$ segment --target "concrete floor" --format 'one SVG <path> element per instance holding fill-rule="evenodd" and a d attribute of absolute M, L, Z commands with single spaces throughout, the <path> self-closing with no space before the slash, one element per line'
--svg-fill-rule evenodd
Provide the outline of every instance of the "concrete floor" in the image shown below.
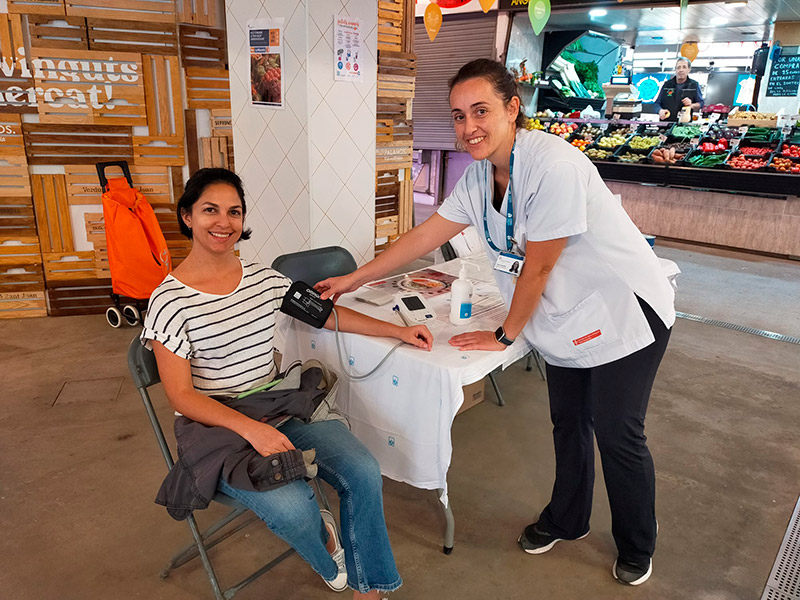
<path fill-rule="evenodd" d="M 519 363 L 498 376 L 507 404 L 501 409 L 487 386 L 487 401 L 458 417 L 453 426 L 454 454 L 449 480 L 456 521 L 456 546 L 450 557 L 440 552 L 444 522 L 434 493 L 385 480 L 385 506 L 394 552 L 405 584 L 392 598 L 500 599 L 513 598 L 723 600 L 760 598 L 800 489 L 800 401 L 800 346 L 710 326 L 678 320 L 655 386 L 646 427 L 656 465 L 660 531 L 652 579 L 639 589 L 618 585 L 609 574 L 615 555 L 608 508 L 599 468 L 591 535 L 583 541 L 562 543 L 543 556 L 527 556 L 516 547 L 516 537 L 548 500 L 554 471 L 545 383 Z M 99 316 L 0 321 L 0 358 L 4 389 L 0 424 L 0 600 L 73 600 L 90 598 L 205 599 L 213 597 L 200 564 L 189 564 L 161 581 L 157 574 L 175 549 L 189 539 L 188 528 L 151 502 L 165 470 L 139 399 L 126 370 L 125 353 L 134 329 L 110 329 Z M 330 599 L 336 596 L 295 555 L 239 594 L 242 599 Z M 230 584 L 285 546 L 256 524 L 212 553 L 223 585 Z M 693 265 L 685 289 L 703 289 L 693 278 L 739 289 L 749 280 L 720 274 L 731 265 L 714 252 L 698 248 L 675 249 L 692 253 Z M 771 273 L 758 286 L 800 279 L 800 263 L 748 257 Z M 165 424 L 172 420 L 162 391 L 152 393 Z M 739 308 L 718 304 L 714 318 L 729 320 Z M 198 516 L 205 523 L 222 511 L 210 510 Z M 677 304 L 695 302 L 684 291 Z"/>

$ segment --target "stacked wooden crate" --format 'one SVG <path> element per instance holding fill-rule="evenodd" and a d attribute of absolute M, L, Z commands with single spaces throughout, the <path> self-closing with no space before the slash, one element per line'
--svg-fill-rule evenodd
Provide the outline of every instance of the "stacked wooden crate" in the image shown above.
<path fill-rule="evenodd" d="M 188 161 L 191 172 L 199 168 L 199 148 L 205 148 L 206 164 L 233 167 L 225 28 L 220 0 L 7 0 L 8 14 L 0 14 L 0 61 L 6 65 L 0 74 L 0 317 L 39 316 L 103 312 L 110 303 L 110 280 L 99 184 L 94 163 L 125 159 L 130 165 L 133 182 L 154 207 L 176 265 L 187 255 L 191 244 L 178 231 L 175 202 L 183 190 L 184 169 Z M 212 137 L 203 142 L 197 137 L 198 112 L 211 120 Z M 107 176 L 121 176 L 121 172 L 111 169 Z"/>
<path fill-rule="evenodd" d="M 380 252 L 401 234 L 413 228 L 413 183 L 411 177 L 413 142 L 413 123 L 411 119 L 411 103 L 415 93 L 416 57 L 409 51 L 414 43 L 408 31 L 413 32 L 413 27 L 407 27 L 409 20 L 413 25 L 414 5 L 408 0 L 378 0 L 378 58 L 376 124 L 376 252 Z"/>

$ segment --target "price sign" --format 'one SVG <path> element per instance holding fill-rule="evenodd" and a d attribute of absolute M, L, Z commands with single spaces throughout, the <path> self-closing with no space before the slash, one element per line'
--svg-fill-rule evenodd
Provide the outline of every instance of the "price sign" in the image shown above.
<path fill-rule="evenodd" d="M 667 139 L 667 136 L 663 133 L 659 135 L 659 139 L 660 143 L 664 143 Z"/>
<path fill-rule="evenodd" d="M 691 145 L 697 145 L 699 141 L 699 137 L 692 137 L 690 141 Z"/>
<path fill-rule="evenodd" d="M 748 126 L 747 125 L 743 125 L 739 127 L 739 134 L 743 136 L 747 134 L 748 130 Z"/>
<path fill-rule="evenodd" d="M 720 113 L 712 113 L 709 118 L 710 123 L 715 123 L 720 120 L 721 115 Z"/>
<path fill-rule="evenodd" d="M 601 123 L 599 126 L 599 127 L 601 131 L 605 131 L 608 129 L 609 125 L 609 123 Z"/>
<path fill-rule="evenodd" d="M 781 132 L 783 136 L 788 136 L 791 132 L 792 126 L 791 124 L 787 124 L 782 127 L 782 131 Z"/>
<path fill-rule="evenodd" d="M 707 133 L 710 128 L 710 123 L 705 123 L 707 124 L 703 124 L 700 129 L 701 133 L 703 134 Z"/>
<path fill-rule="evenodd" d="M 737 149 L 740 144 L 740 142 L 741 140 L 737 138 L 738 139 L 735 139 L 731 140 L 730 145 L 733 150 Z"/>

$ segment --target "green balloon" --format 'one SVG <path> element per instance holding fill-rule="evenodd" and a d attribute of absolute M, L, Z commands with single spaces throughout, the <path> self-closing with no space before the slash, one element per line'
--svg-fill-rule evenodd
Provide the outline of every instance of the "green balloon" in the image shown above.
<path fill-rule="evenodd" d="M 537 36 L 541 33 L 549 19 L 551 12 L 551 7 L 550 0 L 529 0 L 529 7 L 528 11 L 530 20 L 534 31 Z"/>

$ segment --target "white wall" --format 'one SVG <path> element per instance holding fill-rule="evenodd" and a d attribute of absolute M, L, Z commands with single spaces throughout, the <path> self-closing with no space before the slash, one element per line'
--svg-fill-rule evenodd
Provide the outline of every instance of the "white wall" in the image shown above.
<path fill-rule="evenodd" d="M 250 241 L 241 243 L 242 256 L 269 264 L 279 254 L 328 245 L 340 245 L 349 249 L 360 264 L 373 258 L 375 181 L 375 100 L 377 61 L 377 3 L 372 0 L 311 0 L 289 1 L 267 0 L 226 0 L 232 115 L 236 169 L 243 179 L 248 201 L 247 226 L 254 230 Z M 249 101 L 249 50 L 245 25 L 250 18 L 285 18 L 283 75 L 286 106 L 283 110 L 252 106 Z M 333 82 L 333 14 L 362 18 L 362 83 Z"/>

